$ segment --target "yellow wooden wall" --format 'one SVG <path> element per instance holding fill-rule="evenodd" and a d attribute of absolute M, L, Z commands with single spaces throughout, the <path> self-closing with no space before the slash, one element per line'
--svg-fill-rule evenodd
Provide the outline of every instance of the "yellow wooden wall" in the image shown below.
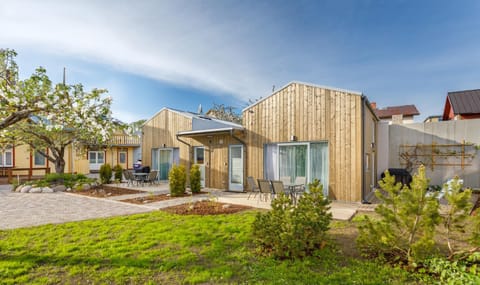
<path fill-rule="evenodd" d="M 65 151 L 65 166 L 64 173 L 75 173 L 86 174 L 90 173 L 89 162 L 87 156 L 88 151 L 86 150 L 79 151 L 69 145 Z M 56 172 L 54 163 L 46 161 L 46 165 L 40 166 L 34 164 L 34 157 L 30 155 L 30 148 L 26 145 L 19 145 L 15 147 L 14 160 L 14 168 L 30 168 L 30 159 L 32 159 L 32 169 L 38 168 L 49 167 L 51 173 Z M 133 159 L 133 147 L 129 146 L 130 147 L 112 147 L 107 149 L 106 152 L 105 162 L 109 163 L 112 167 L 118 164 L 118 152 L 121 150 L 127 150 L 128 160 L 128 168 L 132 168 L 134 163 Z M 34 171 L 32 175 L 43 175 L 45 171 Z M 18 172 L 20 174 L 26 174 L 28 171 Z M 125 170 L 126 164 L 121 165 Z M 71 162 L 73 158 L 73 165 Z"/>
<path fill-rule="evenodd" d="M 179 148 L 180 163 L 186 167 L 187 173 L 193 162 L 193 147 L 200 146 L 205 146 L 205 186 L 211 188 L 228 189 L 228 146 L 231 144 L 242 144 L 228 134 L 224 134 L 197 136 L 191 138 L 182 136 L 180 139 L 188 143 L 191 147 L 177 140 L 176 133 L 183 131 L 190 131 L 192 128 L 192 119 L 172 110 L 167 109 L 163 109 L 153 117 L 145 123 L 143 128 L 142 149 L 142 164 L 151 166 L 151 154 L 153 148 Z"/>
<path fill-rule="evenodd" d="M 298 142 L 315 141 L 328 141 L 329 147 L 329 194 L 332 199 L 347 201 L 361 201 L 362 169 L 362 129 L 361 125 L 362 99 L 360 94 L 353 93 L 297 83 L 292 83 L 274 93 L 273 95 L 244 110 L 243 115 L 243 124 L 247 131 L 246 135 L 247 149 L 247 176 L 252 176 L 256 179 L 263 178 L 263 146 L 267 143 L 290 142 L 291 136 L 296 136 Z"/>

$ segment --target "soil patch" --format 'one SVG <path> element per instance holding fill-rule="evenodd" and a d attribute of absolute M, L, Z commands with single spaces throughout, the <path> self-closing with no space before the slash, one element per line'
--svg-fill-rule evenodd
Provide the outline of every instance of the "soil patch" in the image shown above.
<path fill-rule="evenodd" d="M 241 205 L 229 204 L 222 203 L 209 201 L 198 201 L 194 203 L 188 203 L 176 206 L 174 206 L 162 209 L 160 210 L 175 214 L 184 215 L 210 215 L 231 214 L 235 213 L 249 209 L 253 209 L 250 207 Z"/>
<path fill-rule="evenodd" d="M 95 187 L 87 190 L 75 190 L 70 193 L 72 193 L 77 194 L 94 197 L 103 198 L 107 197 L 125 195 L 130 194 L 134 194 L 145 193 L 145 191 L 141 191 L 137 190 L 123 188 L 119 187 L 115 187 L 102 185 L 102 186 Z"/>
<path fill-rule="evenodd" d="M 140 197 L 122 200 L 120 201 L 122 202 L 126 202 L 136 204 L 142 204 L 151 203 L 155 202 L 168 200 L 177 198 L 188 197 L 189 197 L 193 194 L 189 193 L 185 193 L 185 194 L 178 196 L 173 197 L 169 194 L 165 194 L 151 195 Z M 200 192 L 199 193 L 195 193 L 192 195 L 208 194 L 208 192 Z"/>

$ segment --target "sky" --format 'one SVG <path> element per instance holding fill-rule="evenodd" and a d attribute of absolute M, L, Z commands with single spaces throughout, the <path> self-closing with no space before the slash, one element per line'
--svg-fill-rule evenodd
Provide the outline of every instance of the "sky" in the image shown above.
<path fill-rule="evenodd" d="M 22 79 L 30 76 L 38 66 L 44 66 L 53 82 L 61 82 L 65 66 L 67 84 L 82 83 L 87 89 L 98 88 L 107 89 L 113 100 L 113 116 L 125 122 L 148 119 L 164 107 L 196 112 L 200 103 L 204 112 L 215 103 L 236 107 L 238 112 L 247 106 L 247 101 L 270 95 L 273 88 L 278 89 L 292 81 L 299 81 L 361 92 L 379 107 L 415 104 L 421 113 L 416 121 L 422 121 L 426 116 L 442 114 L 447 92 L 480 88 L 480 1 L 472 0 L 447 1 L 439 0 L 384 1 L 354 0 L 323 1 L 279 0 L 187 0 L 157 1 L 91 0 L 48 1 L 0 0 L 0 48 L 9 48 L 18 51 L 17 61 Z"/>

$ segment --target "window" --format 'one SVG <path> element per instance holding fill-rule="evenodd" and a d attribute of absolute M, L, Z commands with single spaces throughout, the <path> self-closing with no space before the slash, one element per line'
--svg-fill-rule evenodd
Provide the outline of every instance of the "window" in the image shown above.
<path fill-rule="evenodd" d="M 307 184 L 316 178 L 320 180 L 324 187 L 324 194 L 328 195 L 328 177 L 329 173 L 328 150 L 328 142 L 307 142 L 303 143 L 290 143 L 268 144 L 264 145 L 264 168 L 265 178 L 272 180 L 287 179 L 293 184 L 297 177 L 306 177 Z"/>
<path fill-rule="evenodd" d="M 126 163 L 127 157 L 127 153 L 124 151 L 120 151 L 119 154 L 119 163 L 124 164 Z"/>
<path fill-rule="evenodd" d="M 37 151 L 35 151 L 34 154 L 34 165 L 37 166 L 45 166 L 46 162 L 46 158 L 42 154 Z"/>
<path fill-rule="evenodd" d="M 0 150 L 0 167 L 12 167 L 13 165 L 13 150 L 10 148 L 3 151 Z"/>

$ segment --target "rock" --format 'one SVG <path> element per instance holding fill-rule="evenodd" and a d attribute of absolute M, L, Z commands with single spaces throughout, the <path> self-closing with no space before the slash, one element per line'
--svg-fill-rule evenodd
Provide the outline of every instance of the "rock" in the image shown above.
<path fill-rule="evenodd" d="M 227 209 L 231 207 L 231 205 L 229 204 L 224 204 L 226 205 L 222 205 L 223 210 L 224 209 Z"/>
<path fill-rule="evenodd" d="M 38 187 L 33 187 L 35 188 L 31 188 L 29 192 L 30 193 L 40 193 L 42 192 L 42 188 Z"/>
<path fill-rule="evenodd" d="M 67 192 L 71 192 L 72 191 L 72 187 L 71 189 L 70 187 L 66 189 Z"/>
<path fill-rule="evenodd" d="M 53 193 L 54 191 L 52 188 L 48 187 L 43 187 L 42 190 L 43 193 Z"/>
<path fill-rule="evenodd" d="M 29 193 L 32 188 L 32 186 L 28 185 L 26 185 L 22 187 L 20 191 L 22 193 Z"/>
<path fill-rule="evenodd" d="M 92 187 L 88 184 L 83 184 L 81 189 L 84 190 L 88 190 Z"/>
<path fill-rule="evenodd" d="M 15 192 L 21 192 L 21 190 L 24 186 L 25 185 L 20 185 L 16 187 Z"/>
<path fill-rule="evenodd" d="M 63 185 L 57 185 L 53 187 L 53 191 L 56 192 L 62 192 L 66 191 L 67 187 Z"/>

